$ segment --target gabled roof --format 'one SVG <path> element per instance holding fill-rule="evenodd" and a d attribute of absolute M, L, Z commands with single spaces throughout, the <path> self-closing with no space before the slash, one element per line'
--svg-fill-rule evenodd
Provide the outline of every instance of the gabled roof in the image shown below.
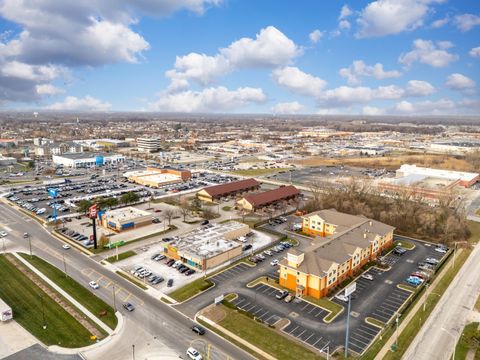
<path fill-rule="evenodd" d="M 216 185 L 204 188 L 203 191 L 205 191 L 212 197 L 216 196 L 244 190 L 250 188 L 259 186 L 261 184 L 256 180 L 252 178 L 223 184 Z"/>
<path fill-rule="evenodd" d="M 260 206 L 266 204 L 286 198 L 300 194 L 299 190 L 295 186 L 291 185 L 280 187 L 276 189 L 263 192 L 246 196 L 243 198 L 253 206 Z"/>

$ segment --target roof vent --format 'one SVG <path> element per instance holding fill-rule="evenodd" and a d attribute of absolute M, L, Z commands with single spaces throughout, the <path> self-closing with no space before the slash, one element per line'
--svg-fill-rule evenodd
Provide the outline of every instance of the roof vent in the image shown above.
<path fill-rule="evenodd" d="M 367 233 L 365 231 L 364 235 L 364 239 L 368 238 L 367 237 Z"/>

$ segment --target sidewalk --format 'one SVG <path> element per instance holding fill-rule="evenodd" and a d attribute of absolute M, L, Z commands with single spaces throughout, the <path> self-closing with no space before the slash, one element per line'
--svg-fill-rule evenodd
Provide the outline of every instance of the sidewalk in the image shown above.
<path fill-rule="evenodd" d="M 78 309 L 94 322 L 106 332 L 111 335 L 114 331 L 99 319 L 81 304 L 72 297 L 51 280 L 46 276 L 16 253 L 12 253 L 15 257 L 27 267 L 31 270 L 56 291 L 64 297 Z"/>
<path fill-rule="evenodd" d="M 398 328 L 398 334 L 401 334 L 411 320 L 416 314 L 419 309 L 423 307 L 423 302 L 424 301 L 418 301 L 408 314 L 402 321 Z M 442 270 L 440 275 L 436 277 L 434 281 L 429 285 L 427 291 L 422 295 L 422 300 L 425 296 L 426 299 L 431 294 L 438 283 L 443 277 L 448 269 L 452 260 L 453 259 L 449 259 Z M 374 360 L 379 360 L 383 359 L 390 350 L 392 345 L 395 343 L 396 339 L 395 333 L 394 335 L 393 333 L 383 347 L 376 356 Z"/>

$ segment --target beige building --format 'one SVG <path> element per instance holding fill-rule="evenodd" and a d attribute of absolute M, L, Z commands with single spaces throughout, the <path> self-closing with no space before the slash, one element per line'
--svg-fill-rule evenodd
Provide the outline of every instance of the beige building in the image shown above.
<path fill-rule="evenodd" d="M 103 227 L 119 232 L 135 228 L 146 225 L 152 224 L 152 213 L 132 207 L 126 207 L 113 210 L 109 210 L 105 212 L 100 212 L 99 215 L 100 221 Z"/>
<path fill-rule="evenodd" d="M 162 169 L 150 167 L 147 167 L 146 170 L 132 171 L 124 173 L 124 175 L 128 180 L 137 184 L 146 186 L 154 188 L 158 188 L 162 186 L 179 183 L 189 180 L 191 177 L 191 172 L 187 170 L 166 169 Z"/>
<path fill-rule="evenodd" d="M 176 260 L 180 260 L 189 266 L 197 269 L 204 270 L 216 267 L 242 254 L 242 243 L 236 241 L 239 237 L 244 236 L 251 231 L 248 225 L 234 221 L 221 224 L 211 224 L 207 226 L 199 228 L 183 235 L 176 241 L 164 245 L 164 251 L 165 255 Z"/>

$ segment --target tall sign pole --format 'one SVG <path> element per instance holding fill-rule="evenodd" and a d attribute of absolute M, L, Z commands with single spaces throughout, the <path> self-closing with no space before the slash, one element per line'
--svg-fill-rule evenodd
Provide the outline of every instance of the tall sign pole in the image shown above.
<path fill-rule="evenodd" d="M 351 294 L 355 292 L 356 288 L 356 283 L 354 282 L 350 284 L 345 288 L 345 295 L 348 299 L 348 309 L 346 322 L 346 326 L 345 347 L 345 353 L 344 355 L 346 359 L 348 357 L 349 337 L 349 323 L 351 308 Z"/>
<path fill-rule="evenodd" d="M 57 210 L 56 197 L 58 196 L 58 192 L 57 189 L 51 188 L 49 188 L 48 191 L 49 195 L 52 197 L 53 203 L 53 217 L 55 226 L 56 226 L 57 220 Z"/>
<path fill-rule="evenodd" d="M 93 238 L 94 244 L 94 249 L 97 249 L 97 244 L 96 225 L 96 219 L 98 212 L 98 208 L 96 204 L 93 204 L 89 209 L 89 218 L 92 219 Z"/>

